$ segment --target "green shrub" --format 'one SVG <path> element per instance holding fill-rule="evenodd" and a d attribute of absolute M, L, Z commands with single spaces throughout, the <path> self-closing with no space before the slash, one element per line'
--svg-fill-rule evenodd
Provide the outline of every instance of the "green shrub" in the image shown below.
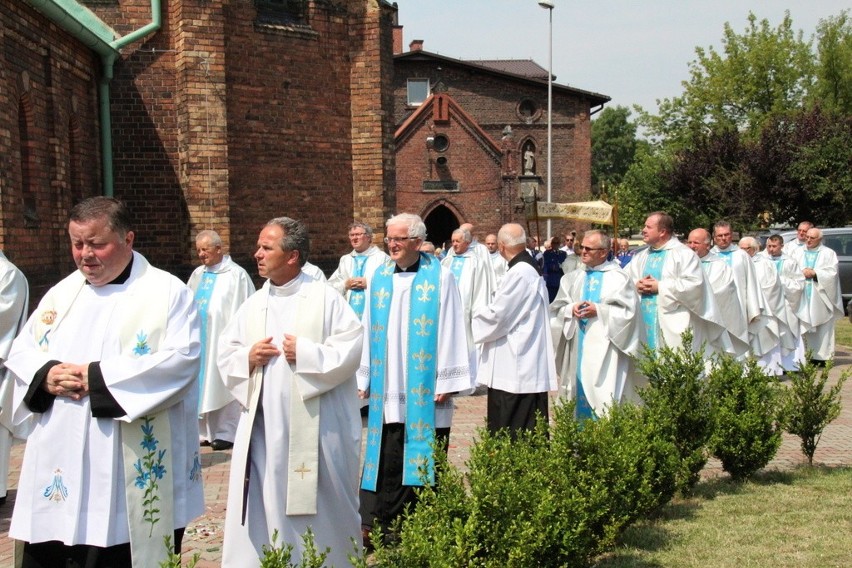
<path fill-rule="evenodd" d="M 260 568 L 323 568 L 330 549 L 326 548 L 322 553 L 318 551 L 312 530 L 309 526 L 307 530 L 302 536 L 304 550 L 299 564 L 292 564 L 292 558 L 293 544 L 285 543 L 280 546 L 277 544 L 279 533 L 276 528 L 273 532 L 271 545 L 263 545 L 260 560 Z"/>
<path fill-rule="evenodd" d="M 778 398 L 777 393 L 777 379 L 769 376 L 760 368 L 754 359 L 750 359 L 744 364 L 726 355 L 718 358 L 708 377 L 715 427 L 709 443 L 711 452 L 722 462 L 722 468 L 736 480 L 747 479 L 770 462 L 777 452 L 781 442 L 781 433 L 777 423 Z"/>
<path fill-rule="evenodd" d="M 181 553 L 175 553 L 171 535 L 167 535 L 163 537 L 164 545 L 167 551 L 167 559 L 159 563 L 159 568 L 182 568 L 181 558 L 182 560 Z M 186 568 L 195 568 L 195 567 L 200 559 L 200 554 L 196 552 L 186 565 Z"/>
<path fill-rule="evenodd" d="M 655 351 L 645 347 L 643 357 L 639 362 L 639 371 L 648 378 L 649 385 L 639 393 L 647 409 L 652 426 L 671 440 L 677 448 L 681 466 L 678 476 L 678 488 L 683 492 L 687 492 L 698 482 L 700 473 L 707 461 L 707 445 L 713 430 L 712 414 L 709 394 L 704 380 L 705 366 L 704 350 L 692 351 L 691 347 L 693 338 L 691 330 L 686 330 L 681 337 L 683 347 L 674 348 L 665 347 Z"/>
<path fill-rule="evenodd" d="M 806 356 L 807 362 L 801 364 L 798 370 L 787 373 L 791 383 L 783 393 L 782 400 L 781 420 L 784 430 L 801 438 L 801 450 L 808 459 L 809 466 L 813 464 L 813 457 L 823 431 L 827 425 L 839 416 L 841 405 L 840 393 L 844 382 L 848 377 L 848 371 L 842 374 L 835 385 L 826 391 L 825 386 L 828 380 L 830 371 L 833 367 L 833 361 L 828 361 L 822 370 L 809 361 L 812 354 L 809 350 Z"/>
<path fill-rule="evenodd" d="M 514 442 L 504 433 L 493 435 L 482 429 L 468 461 L 469 472 L 465 477 L 447 463 L 439 464 L 437 486 L 420 489 L 418 506 L 403 520 L 398 544 L 377 546 L 375 557 L 378 566 L 407 568 L 473 566 L 480 567 L 587 566 L 591 559 L 610 547 L 627 525 L 665 503 L 675 492 L 678 461 L 676 447 L 653 428 L 645 410 L 629 405 L 617 406 L 599 420 L 584 422 L 582 429 L 573 417 L 573 405 L 556 405 L 550 430 L 541 425 L 533 432 L 520 432 Z"/>

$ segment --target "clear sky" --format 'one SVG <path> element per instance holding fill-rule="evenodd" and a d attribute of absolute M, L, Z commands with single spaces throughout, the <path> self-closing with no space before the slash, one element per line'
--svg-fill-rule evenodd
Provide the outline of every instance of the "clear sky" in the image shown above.
<path fill-rule="evenodd" d="M 695 46 L 713 47 L 721 52 L 724 22 L 729 22 L 738 34 L 747 28 L 749 11 L 754 12 L 759 20 L 768 19 L 773 29 L 781 23 L 785 10 L 789 10 L 794 28 L 803 31 L 806 41 L 812 37 L 820 19 L 841 14 L 842 10 L 852 8 L 851 0 L 702 0 L 611 0 L 603 3 L 590 0 L 554 0 L 553 19 L 553 71 L 558 83 L 611 96 L 610 105 L 630 106 L 638 104 L 652 111 L 656 111 L 656 100 L 681 95 L 681 82 L 688 79 L 688 62 L 695 60 Z M 403 27 L 403 43 L 405 52 L 411 40 L 423 39 L 425 50 L 458 59 L 533 59 L 546 69 L 548 61 L 548 11 L 539 6 L 537 0 L 395 0 L 399 8 L 399 22 Z"/>

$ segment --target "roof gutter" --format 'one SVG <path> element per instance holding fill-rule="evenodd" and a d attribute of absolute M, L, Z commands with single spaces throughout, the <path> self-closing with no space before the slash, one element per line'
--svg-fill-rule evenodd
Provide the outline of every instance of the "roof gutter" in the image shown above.
<path fill-rule="evenodd" d="M 159 30 L 162 23 L 161 0 L 151 0 L 151 22 L 123 37 L 117 37 L 116 32 L 90 10 L 75 0 L 24 0 L 37 10 L 101 57 L 103 72 L 98 86 L 99 98 L 99 113 L 101 125 L 101 144 L 103 183 L 103 195 L 111 197 L 114 195 L 114 183 L 110 99 L 110 86 L 115 62 L 122 48 Z"/>

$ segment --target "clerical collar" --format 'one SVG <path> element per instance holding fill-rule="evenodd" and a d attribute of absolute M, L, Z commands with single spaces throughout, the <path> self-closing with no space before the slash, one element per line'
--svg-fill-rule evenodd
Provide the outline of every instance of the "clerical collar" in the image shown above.
<path fill-rule="evenodd" d="M 413 264 L 406 268 L 402 268 L 398 265 L 395 266 L 394 273 L 415 273 L 419 270 L 420 262 L 420 258 L 418 257 L 417 261 Z"/>
<path fill-rule="evenodd" d="M 130 261 L 122 272 L 113 280 L 107 283 L 106 285 L 117 285 L 124 284 L 129 278 L 131 273 L 133 262 L 133 256 L 131 255 Z M 86 281 L 86 285 L 91 285 L 90 282 Z"/>
<path fill-rule="evenodd" d="M 526 263 L 534 267 L 539 274 L 541 274 L 541 269 L 532 257 L 527 249 L 525 249 L 513 257 L 508 263 L 508 269 L 510 269 L 514 266 L 520 263 Z"/>

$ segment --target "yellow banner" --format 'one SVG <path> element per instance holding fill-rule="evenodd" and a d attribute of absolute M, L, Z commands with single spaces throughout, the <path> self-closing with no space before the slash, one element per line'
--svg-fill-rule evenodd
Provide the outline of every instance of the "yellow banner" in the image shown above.
<path fill-rule="evenodd" d="M 605 202 L 600 200 L 587 202 L 565 203 L 538 202 L 538 206 L 537 210 L 539 219 L 569 219 L 609 225 L 613 225 L 612 210 L 612 206 Z"/>

